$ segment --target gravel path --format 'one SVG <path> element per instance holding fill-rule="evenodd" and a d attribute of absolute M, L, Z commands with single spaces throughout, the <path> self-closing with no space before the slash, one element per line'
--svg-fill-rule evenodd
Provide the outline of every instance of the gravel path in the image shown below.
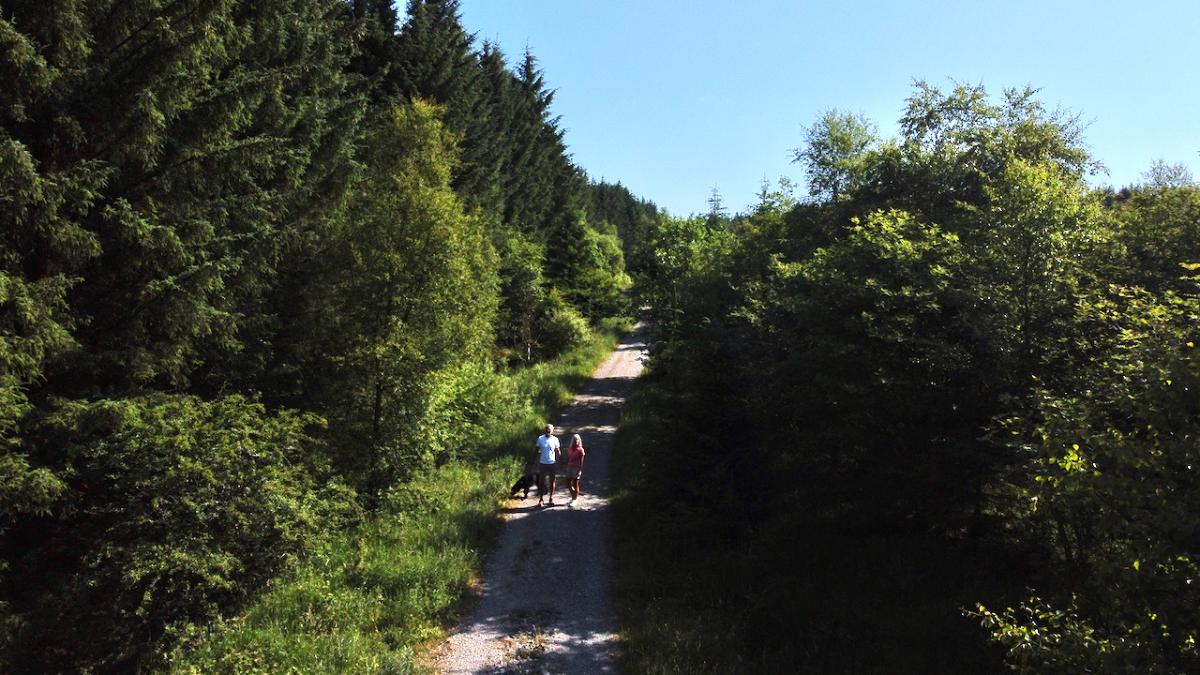
<path fill-rule="evenodd" d="M 614 434 L 627 391 L 641 371 L 646 348 L 644 327 L 640 324 L 597 370 L 595 375 L 558 421 L 556 430 L 565 451 L 572 434 L 579 433 L 587 451 L 579 499 L 572 509 L 563 505 L 569 497 L 565 478 L 558 479 L 554 508 L 536 509 L 536 488 L 526 500 L 512 500 L 504 511 L 505 526 L 487 563 L 479 598 L 469 617 L 453 632 L 435 659 L 438 670 L 447 675 L 486 673 L 615 673 L 617 620 L 611 598 L 612 566 L 609 538 L 609 464 Z M 529 442 L 531 450 L 539 430 L 531 428 Z"/>

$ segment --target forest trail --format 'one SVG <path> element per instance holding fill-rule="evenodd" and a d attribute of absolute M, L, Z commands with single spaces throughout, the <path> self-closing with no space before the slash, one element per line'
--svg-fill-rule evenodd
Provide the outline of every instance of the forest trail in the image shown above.
<path fill-rule="evenodd" d="M 610 541 L 609 468 L 614 436 L 627 393 L 642 369 L 646 350 L 646 327 L 641 322 L 600 367 L 555 425 L 565 452 L 572 434 L 580 433 L 587 453 L 581 484 L 581 496 L 572 509 L 563 505 L 569 497 L 565 478 L 557 482 L 554 508 L 538 509 L 535 488 L 525 500 L 511 500 L 503 511 L 506 522 L 486 565 L 476 605 L 438 651 L 435 662 L 438 671 L 447 675 L 487 673 L 615 673 L 617 622 L 612 596 L 613 567 Z M 538 431 L 530 429 L 530 451 Z"/>

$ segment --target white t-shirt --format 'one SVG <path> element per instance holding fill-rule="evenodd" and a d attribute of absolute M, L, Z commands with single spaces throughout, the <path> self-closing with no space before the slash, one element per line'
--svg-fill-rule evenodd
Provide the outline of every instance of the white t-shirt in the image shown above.
<path fill-rule="evenodd" d="M 556 461 L 556 455 L 555 451 L 559 449 L 559 439 L 552 435 L 545 434 L 537 438 L 537 445 L 540 451 L 540 464 L 554 464 Z"/>

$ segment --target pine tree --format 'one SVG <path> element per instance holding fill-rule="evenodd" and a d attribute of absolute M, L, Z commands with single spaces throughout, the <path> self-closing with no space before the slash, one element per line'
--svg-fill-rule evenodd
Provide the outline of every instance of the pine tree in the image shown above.
<path fill-rule="evenodd" d="M 571 208 L 570 186 L 564 184 L 564 175 L 577 171 L 567 158 L 558 119 L 551 117 L 550 108 L 555 94 L 546 88 L 542 71 L 538 69 L 536 59 L 527 51 L 517 75 L 516 113 L 513 128 L 517 148 L 504 172 L 511 181 L 506 191 L 508 196 L 504 221 L 511 227 L 544 240 L 552 228 L 551 219 Z"/>
<path fill-rule="evenodd" d="M 5 106 L 22 117 L 5 121 L 10 144 L 25 156 L 26 175 L 14 188 L 46 203 L 17 222 L 11 255 L 21 256 L 24 275 L 32 283 L 57 274 L 78 279 L 68 297 L 80 349 L 48 371 L 49 386 L 58 393 L 118 391 L 135 387 L 186 387 L 195 365 L 215 352 L 234 353 L 256 328 L 252 307 L 269 282 L 274 264 L 295 228 L 315 218 L 348 169 L 347 124 L 355 113 L 345 105 L 343 68 L 348 55 L 335 35 L 334 4 L 279 1 L 230 8 L 218 3 L 181 3 L 159 10 L 156 3 L 113 3 L 109 10 L 45 15 L 37 8 L 5 25 L 14 33 L 19 24 L 30 47 L 59 60 L 43 64 L 46 85 Z M 49 25 L 54 15 L 78 33 L 71 38 Z"/>
<path fill-rule="evenodd" d="M 482 107 L 487 110 L 486 121 L 485 145 L 476 151 L 479 183 L 474 203 L 500 219 L 505 211 L 508 195 L 505 186 L 511 177 L 505 175 L 505 169 L 511 166 L 518 139 L 515 132 L 517 106 L 515 90 L 516 84 L 513 74 L 509 71 L 503 53 L 495 46 L 485 41 L 482 46 L 479 57 L 481 72 L 479 83 Z"/>

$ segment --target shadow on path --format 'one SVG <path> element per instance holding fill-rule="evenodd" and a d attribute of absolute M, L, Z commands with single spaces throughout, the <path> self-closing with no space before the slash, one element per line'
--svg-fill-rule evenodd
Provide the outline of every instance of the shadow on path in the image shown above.
<path fill-rule="evenodd" d="M 569 497 L 565 479 L 560 478 L 554 496 L 557 506 L 536 509 L 536 488 L 526 500 L 512 500 L 502 511 L 507 522 L 487 563 L 477 602 L 469 617 L 452 633 L 436 663 L 442 673 L 615 673 L 617 620 L 611 598 L 612 569 L 610 539 L 609 488 L 609 462 L 615 433 L 626 394 L 641 371 L 646 351 L 645 328 L 640 324 L 597 370 L 558 421 L 558 434 L 566 446 L 572 434 L 580 433 L 587 453 L 581 484 L 581 497 L 573 508 L 563 505 Z"/>

